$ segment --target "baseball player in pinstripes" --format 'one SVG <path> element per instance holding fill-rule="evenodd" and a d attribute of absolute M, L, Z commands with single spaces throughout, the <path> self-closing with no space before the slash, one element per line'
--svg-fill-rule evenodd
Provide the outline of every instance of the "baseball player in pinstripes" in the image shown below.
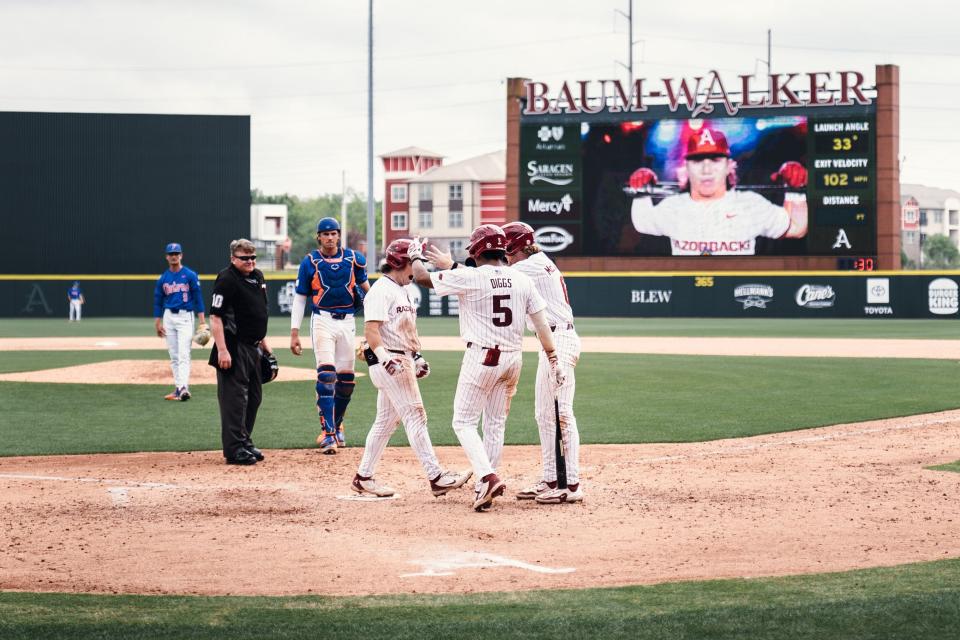
<path fill-rule="evenodd" d="M 191 359 L 191 342 L 194 331 L 194 310 L 202 324 L 206 323 L 201 291 L 197 274 L 182 264 L 182 246 L 178 243 L 168 243 L 165 250 L 167 262 L 169 267 L 158 279 L 155 286 L 154 304 L 155 329 L 158 336 L 166 338 L 175 385 L 174 391 L 165 396 L 165 400 L 186 401 L 190 399 L 189 382 Z"/>
<path fill-rule="evenodd" d="M 460 267 L 434 246 L 427 254 L 435 264 L 451 265 L 450 269 L 431 273 L 427 271 L 422 253 L 424 243 L 415 237 L 409 250 L 415 281 L 422 286 L 433 289 L 440 295 L 458 295 L 460 333 L 467 346 L 462 363 L 454 404 L 453 428 L 470 461 L 478 482 L 473 506 L 476 511 L 488 509 L 495 498 L 504 493 L 506 485 L 495 471 L 501 460 L 506 420 L 511 399 L 515 394 L 522 363 L 522 341 L 525 318 L 529 318 L 549 360 L 554 367 L 554 378 L 560 385 L 565 375 L 562 367 L 557 364 L 553 338 L 546 319 L 545 303 L 527 276 L 507 266 L 505 251 L 506 237 L 497 225 L 485 224 L 475 229 L 470 236 L 468 267 Z M 482 415 L 483 439 L 477 434 L 477 424 Z"/>
<path fill-rule="evenodd" d="M 323 454 L 335 454 L 338 447 L 345 447 L 345 440 L 342 421 L 355 385 L 355 306 L 370 287 L 367 277 L 365 256 L 340 245 L 340 224 L 333 218 L 327 217 L 320 220 L 317 226 L 318 250 L 314 250 L 303 259 L 299 268 L 291 314 L 291 331 L 290 348 L 294 355 L 302 355 L 302 349 L 299 334 L 308 295 L 311 302 L 311 335 L 317 368 L 316 401 L 322 431 L 317 439 Z"/>
<path fill-rule="evenodd" d="M 424 469 L 434 496 L 440 496 L 463 485 L 471 476 L 470 472 L 463 474 L 443 470 L 434 452 L 427 427 L 427 418 L 417 380 L 430 374 L 429 364 L 419 355 L 420 343 L 416 327 L 417 308 L 410 299 L 407 287 L 412 277 L 412 267 L 407 253 L 411 240 L 397 238 L 386 249 L 382 276 L 371 287 L 364 300 L 365 336 L 368 345 L 365 353 L 371 380 L 378 390 L 376 418 L 368 434 L 362 459 L 352 483 L 353 491 L 384 497 L 393 495 L 395 490 L 377 482 L 374 478 L 377 466 L 398 422 L 402 421 L 410 444 Z"/>
<path fill-rule="evenodd" d="M 579 359 L 581 345 L 579 337 L 574 328 L 572 312 L 563 276 L 553 261 L 534 243 L 533 228 L 522 222 L 512 222 L 502 226 L 506 237 L 506 254 L 511 267 L 530 277 L 538 291 L 547 303 L 546 314 L 548 323 L 553 334 L 557 356 L 567 373 L 563 384 L 558 388 L 552 379 L 550 364 L 544 352 L 540 350 L 536 382 L 535 417 L 539 429 L 543 467 L 541 481 L 515 494 L 518 499 L 533 499 L 542 504 L 582 501 L 583 495 L 579 478 L 579 434 L 573 410 L 573 400 L 575 392 L 575 368 Z M 567 488 L 557 488 L 555 434 L 555 398 L 557 403 L 565 454 Z"/>

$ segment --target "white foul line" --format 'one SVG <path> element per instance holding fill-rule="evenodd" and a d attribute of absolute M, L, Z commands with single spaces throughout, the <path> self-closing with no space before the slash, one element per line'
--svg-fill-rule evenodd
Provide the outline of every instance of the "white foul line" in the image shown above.
<path fill-rule="evenodd" d="M 516 568 L 543 574 L 562 574 L 575 572 L 576 568 L 556 568 L 546 567 L 492 554 L 465 552 L 441 558 L 419 561 L 411 561 L 411 564 L 418 564 L 423 567 L 423 571 L 415 573 L 401 574 L 400 578 L 417 577 L 429 577 L 454 575 L 458 569 L 478 568 L 483 569 L 502 567 Z"/>

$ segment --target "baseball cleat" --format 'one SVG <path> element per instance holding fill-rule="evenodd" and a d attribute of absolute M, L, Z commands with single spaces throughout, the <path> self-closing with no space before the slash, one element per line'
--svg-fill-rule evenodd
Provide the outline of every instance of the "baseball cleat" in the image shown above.
<path fill-rule="evenodd" d="M 437 478 L 430 480 L 430 485 L 432 493 L 436 497 L 442 496 L 452 490 L 460 487 L 468 481 L 472 476 L 472 470 L 461 474 L 451 471 L 443 471 Z"/>
<path fill-rule="evenodd" d="M 181 392 L 180 388 L 176 388 L 173 392 L 164 396 L 164 400 L 175 401 L 180 401 L 180 392 Z"/>
<path fill-rule="evenodd" d="M 319 445 L 321 453 L 328 455 L 332 455 L 336 454 L 337 442 L 334 434 L 321 434 L 317 441 Z"/>
<path fill-rule="evenodd" d="M 180 390 L 180 395 L 179 397 L 180 401 L 186 401 L 190 400 L 191 396 L 190 392 L 189 392 L 188 388 L 184 387 Z"/>
<path fill-rule="evenodd" d="M 583 492 L 578 485 L 576 491 L 569 488 L 561 489 L 560 488 L 552 489 L 537 496 L 535 499 L 538 504 L 557 504 L 564 503 L 581 502 L 584 496 Z"/>
<path fill-rule="evenodd" d="M 364 478 L 357 474 L 353 478 L 351 485 L 352 490 L 358 493 L 362 494 L 366 493 L 374 495 L 378 497 L 389 497 L 394 495 L 395 491 L 391 488 L 387 486 L 378 484 L 376 480 L 372 478 Z"/>
<path fill-rule="evenodd" d="M 345 445 L 345 440 L 344 431 L 342 425 L 336 429 L 335 437 L 338 448 L 345 448 L 346 444 Z"/>
<path fill-rule="evenodd" d="M 536 484 L 517 492 L 516 497 L 519 500 L 531 500 L 544 493 L 551 490 L 552 487 L 545 481 L 541 480 Z"/>
<path fill-rule="evenodd" d="M 244 448 L 259 462 L 264 460 L 264 455 L 261 450 L 252 445 Z"/>
<path fill-rule="evenodd" d="M 492 473 L 484 477 L 479 488 L 476 493 L 476 498 L 473 504 L 474 510 L 479 512 L 490 508 L 494 498 L 502 495 L 506 488 L 505 483 L 499 479 L 497 475 Z"/>

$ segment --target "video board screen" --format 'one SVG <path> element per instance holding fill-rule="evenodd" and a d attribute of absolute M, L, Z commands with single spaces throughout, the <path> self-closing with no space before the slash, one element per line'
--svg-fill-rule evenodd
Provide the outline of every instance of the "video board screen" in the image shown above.
<path fill-rule="evenodd" d="M 808 109 L 733 117 L 688 119 L 675 116 L 637 118 L 638 114 L 599 114 L 579 121 L 570 116 L 551 122 L 549 117 L 527 118 L 521 123 L 520 218 L 535 227 L 539 246 L 555 254 L 595 256 L 834 256 L 869 255 L 876 253 L 876 179 L 875 114 L 871 107 Z"/>

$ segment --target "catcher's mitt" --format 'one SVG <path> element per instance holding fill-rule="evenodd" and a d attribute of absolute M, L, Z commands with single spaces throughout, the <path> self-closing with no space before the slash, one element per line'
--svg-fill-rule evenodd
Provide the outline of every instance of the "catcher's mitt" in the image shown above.
<path fill-rule="evenodd" d="M 260 365 L 261 381 L 265 384 L 270 382 L 277 377 L 279 370 L 278 361 L 274 354 L 261 351 L 260 354 Z"/>
<path fill-rule="evenodd" d="M 202 322 L 198 327 L 193 337 L 193 341 L 200 346 L 206 346 L 209 342 L 211 338 L 211 334 L 208 325 Z"/>

